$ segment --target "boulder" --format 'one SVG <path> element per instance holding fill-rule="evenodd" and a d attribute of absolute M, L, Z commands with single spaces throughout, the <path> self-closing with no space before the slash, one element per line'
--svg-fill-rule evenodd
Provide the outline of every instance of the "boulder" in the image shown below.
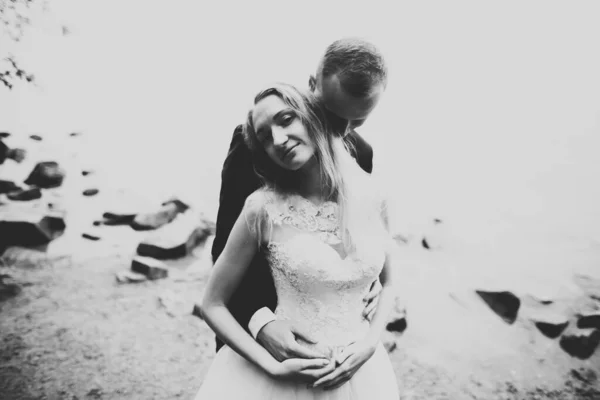
<path fill-rule="evenodd" d="M 0 180 L 0 194 L 13 192 L 23 189 L 17 185 L 12 181 L 2 180 Z"/>
<path fill-rule="evenodd" d="M 130 224 L 134 219 L 136 215 L 135 213 L 130 213 L 123 211 L 124 212 L 116 211 L 109 212 L 105 212 L 103 215 L 103 219 L 100 224 L 109 225 L 126 225 Z"/>
<path fill-rule="evenodd" d="M 27 201 L 39 199 L 43 196 L 40 189 L 36 187 L 32 187 L 27 189 L 22 189 L 11 192 L 7 194 L 7 198 L 14 201 Z"/>
<path fill-rule="evenodd" d="M 560 347 L 571 356 L 581 359 L 587 359 L 593 354 L 600 343 L 600 330 L 596 329 L 579 329 L 575 328 L 567 332 L 560 338 Z"/>
<path fill-rule="evenodd" d="M 173 221 L 181 211 L 181 209 L 174 201 L 161 206 L 161 208 L 153 212 L 140 214 L 136 215 L 131 224 L 132 229 L 140 231 L 143 230 L 151 230 L 159 228 Z"/>
<path fill-rule="evenodd" d="M 506 322 L 512 324 L 516 319 L 521 303 L 520 299 L 512 293 L 508 291 L 494 292 L 490 291 L 476 290 L 476 292 L 490 308 Z"/>
<path fill-rule="evenodd" d="M 0 139 L 3 139 L 11 136 L 11 133 L 7 132 L 0 132 Z"/>
<path fill-rule="evenodd" d="M 386 326 L 386 330 L 390 332 L 394 332 L 401 333 L 405 331 L 407 327 L 406 310 L 400 299 L 396 299 L 394 308 L 391 313 L 390 317 Z"/>
<path fill-rule="evenodd" d="M 36 186 L 42 188 L 52 188 L 61 186 L 65 176 L 64 170 L 59 166 L 57 162 L 51 161 L 47 161 L 38 163 L 25 181 L 26 184 Z"/>
<path fill-rule="evenodd" d="M 44 209 L 40 207 L 36 208 L 32 207 L 30 209 L 20 208 L 5 210 L 0 211 L 0 248 L 5 248 L 9 246 L 37 246 L 46 244 L 62 235 L 66 228 L 64 214 Z"/>
<path fill-rule="evenodd" d="M 43 140 L 41 136 L 34 134 L 30 135 L 30 137 L 32 140 L 38 141 L 42 141 Z"/>
<path fill-rule="evenodd" d="M 137 254 L 141 256 L 145 256 L 163 260 L 180 258 L 190 254 L 192 250 L 205 240 L 209 236 L 214 232 L 214 224 L 190 212 L 178 215 L 172 223 L 166 225 L 155 231 L 139 244 L 137 250 Z"/>
<path fill-rule="evenodd" d="M 99 236 L 87 233 L 83 233 L 81 236 L 86 239 L 94 241 L 97 241 L 101 239 L 101 237 Z"/>
<path fill-rule="evenodd" d="M 568 318 L 564 316 L 557 313 L 538 311 L 535 315 L 531 316 L 531 319 L 540 332 L 547 337 L 552 338 L 556 338 L 562 334 L 569 324 Z"/>
<path fill-rule="evenodd" d="M 82 194 L 85 196 L 93 196 L 99 193 L 99 189 L 94 188 L 90 188 L 83 191 Z"/>
<path fill-rule="evenodd" d="M 121 271 L 116 274 L 116 278 L 117 282 L 122 283 L 137 283 L 146 281 L 148 279 L 146 275 L 127 270 L 125 271 Z"/>
<path fill-rule="evenodd" d="M 148 279 L 153 280 L 160 279 L 168 277 L 168 270 L 165 264 L 162 262 L 153 258 L 147 257 L 135 257 L 132 262 L 131 266 L 131 270 L 134 272 L 145 275 Z"/>
<path fill-rule="evenodd" d="M 600 311 L 596 310 L 597 311 L 591 311 L 579 314 L 577 324 L 578 328 L 593 328 L 600 329 Z"/>
<path fill-rule="evenodd" d="M 192 310 L 192 315 L 197 317 L 203 320 L 203 317 L 200 305 L 196 303 L 195 303 Z"/>

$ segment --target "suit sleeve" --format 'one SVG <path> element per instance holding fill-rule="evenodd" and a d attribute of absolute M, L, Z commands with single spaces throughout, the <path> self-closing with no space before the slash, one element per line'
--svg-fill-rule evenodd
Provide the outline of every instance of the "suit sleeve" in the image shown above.
<path fill-rule="evenodd" d="M 7 145 L 1 140 L 0 141 L 0 164 L 3 164 L 7 158 L 8 151 L 9 149 Z"/>
<path fill-rule="evenodd" d="M 219 199 L 219 206 L 216 224 L 216 231 L 211 253 L 214 263 L 223 250 L 232 229 L 243 208 L 246 198 L 261 185 L 254 171 L 251 154 L 244 141 L 242 133 L 242 128 L 240 124 L 234 131 L 229 150 L 223 166 L 221 177 L 221 187 Z"/>

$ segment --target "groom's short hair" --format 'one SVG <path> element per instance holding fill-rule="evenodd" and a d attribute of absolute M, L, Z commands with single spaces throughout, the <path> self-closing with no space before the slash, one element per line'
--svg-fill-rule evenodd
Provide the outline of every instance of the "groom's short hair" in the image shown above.
<path fill-rule="evenodd" d="M 344 38 L 335 41 L 330 45 L 327 48 L 320 64 L 321 68 L 320 72 L 324 78 L 336 75 L 345 91 L 350 94 L 356 97 L 364 97 L 368 95 L 373 87 L 379 84 L 387 85 L 387 67 L 383 55 L 376 46 L 371 43 L 359 38 Z"/>

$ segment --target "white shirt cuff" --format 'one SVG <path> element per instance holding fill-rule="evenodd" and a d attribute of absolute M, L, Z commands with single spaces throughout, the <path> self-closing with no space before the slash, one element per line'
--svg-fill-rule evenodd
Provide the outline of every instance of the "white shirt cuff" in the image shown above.
<path fill-rule="evenodd" d="M 268 307 L 263 307 L 255 312 L 251 318 L 248 325 L 249 330 L 252 336 L 256 339 L 258 334 L 263 327 L 269 323 L 275 320 L 276 318 L 272 311 Z"/>

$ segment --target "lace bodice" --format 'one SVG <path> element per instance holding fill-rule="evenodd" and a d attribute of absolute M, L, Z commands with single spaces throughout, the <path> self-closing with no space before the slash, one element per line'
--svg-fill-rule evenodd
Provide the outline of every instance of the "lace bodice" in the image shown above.
<path fill-rule="evenodd" d="M 278 297 L 278 305 L 275 313 L 278 319 L 290 320 L 302 327 L 314 338 L 319 341 L 318 347 L 327 353 L 336 347 L 345 345 L 362 337 L 368 329 L 368 322 L 361 316 L 365 306 L 363 299 L 372 284 L 382 270 L 385 257 L 385 245 L 375 236 L 362 248 L 367 250 L 345 254 L 342 244 L 336 203 L 328 202 L 318 206 L 306 199 L 295 195 L 284 198 L 263 192 L 259 200 L 264 208 L 264 218 L 268 223 L 268 237 L 263 248 L 271 268 Z M 253 195 L 256 200 L 258 192 Z"/>

